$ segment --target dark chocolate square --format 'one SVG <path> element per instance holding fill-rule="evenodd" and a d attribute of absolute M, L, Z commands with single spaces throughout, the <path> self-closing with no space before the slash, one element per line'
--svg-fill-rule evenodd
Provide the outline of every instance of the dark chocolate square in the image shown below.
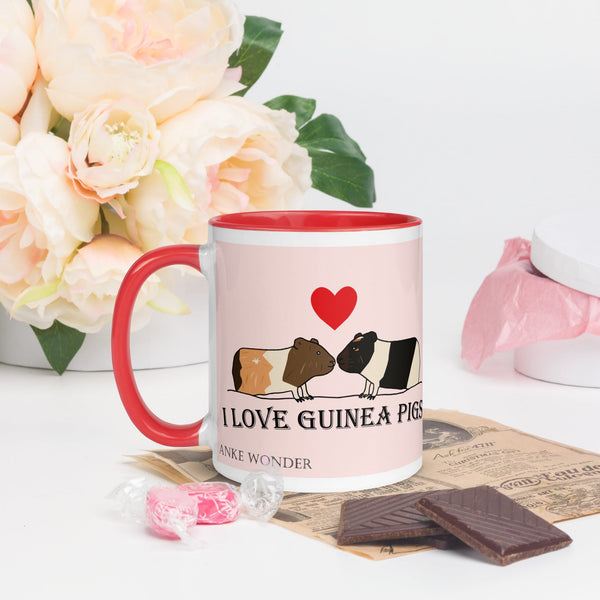
<path fill-rule="evenodd" d="M 420 512 L 415 506 L 416 502 L 431 492 L 414 492 L 410 493 L 351 500 L 347 501 L 342 505 L 337 541 L 339 546 L 363 542 L 393 540 L 448 534 L 445 530 Z"/>
<path fill-rule="evenodd" d="M 442 491 L 428 494 L 417 501 L 417 508 L 426 516 L 471 547 L 501 565 L 507 565 L 520 560 L 562 548 L 570 544 L 572 540 L 567 534 L 503 494 L 488 486 L 480 486 L 472 488 Z"/>

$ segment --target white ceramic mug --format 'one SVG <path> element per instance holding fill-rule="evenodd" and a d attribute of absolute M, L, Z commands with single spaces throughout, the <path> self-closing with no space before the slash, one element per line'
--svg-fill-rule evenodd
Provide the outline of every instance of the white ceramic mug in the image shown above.
<path fill-rule="evenodd" d="M 252 470 L 275 467 L 283 476 L 286 491 L 327 492 L 370 488 L 401 481 L 419 470 L 422 460 L 422 276 L 421 219 L 393 213 L 330 211 L 243 212 L 210 219 L 208 243 L 202 246 L 170 246 L 151 251 L 137 261 L 125 278 L 117 299 L 113 324 L 113 367 L 121 398 L 133 423 L 151 440 L 171 446 L 211 445 L 216 470 L 239 483 Z M 210 401 L 208 414 L 201 421 L 185 426 L 166 424 L 146 407 L 135 383 L 129 354 L 129 328 L 135 296 L 143 283 L 154 271 L 174 263 L 193 266 L 208 278 L 210 294 Z"/>

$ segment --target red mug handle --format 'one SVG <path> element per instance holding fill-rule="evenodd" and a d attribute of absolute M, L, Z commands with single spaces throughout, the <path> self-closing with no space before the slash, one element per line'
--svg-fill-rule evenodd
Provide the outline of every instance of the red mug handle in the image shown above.
<path fill-rule="evenodd" d="M 112 328 L 112 360 L 115 379 L 122 402 L 130 418 L 139 431 L 152 440 L 163 445 L 184 447 L 198 445 L 198 435 L 203 419 L 186 425 L 177 425 L 166 422 L 155 415 L 145 404 L 136 385 L 131 363 L 130 346 L 130 326 L 134 304 L 139 291 L 146 279 L 156 271 L 171 265 L 186 265 L 194 268 L 201 272 L 199 253 L 200 247 L 196 245 L 175 245 L 155 249 L 143 255 L 130 268 L 123 281 L 116 299 Z"/>

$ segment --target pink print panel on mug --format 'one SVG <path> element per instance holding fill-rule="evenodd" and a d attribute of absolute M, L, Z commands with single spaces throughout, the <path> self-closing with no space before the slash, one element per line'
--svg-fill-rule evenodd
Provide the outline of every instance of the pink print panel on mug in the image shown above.
<path fill-rule="evenodd" d="M 274 464 L 281 468 L 285 477 L 306 478 L 355 477 L 393 471 L 420 459 L 422 442 L 421 325 L 421 238 L 398 243 L 340 247 L 264 246 L 216 241 L 216 309 L 218 430 L 215 460 L 229 467 L 249 471 Z"/>

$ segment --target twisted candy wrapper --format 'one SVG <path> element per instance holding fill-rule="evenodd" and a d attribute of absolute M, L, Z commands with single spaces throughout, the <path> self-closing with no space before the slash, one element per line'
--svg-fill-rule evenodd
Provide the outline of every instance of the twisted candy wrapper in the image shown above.
<path fill-rule="evenodd" d="M 238 518 L 241 508 L 241 499 L 237 490 L 232 486 L 225 483 L 199 482 L 201 483 L 190 483 L 178 486 L 178 489 L 184 492 L 196 501 L 196 520 L 197 524 L 222 524 L 234 521 Z"/>
<path fill-rule="evenodd" d="M 196 499 L 180 488 L 162 487 L 156 487 L 149 490 L 146 497 L 146 522 L 156 532 L 166 537 L 185 539 L 189 530 L 197 523 L 198 507 Z"/>
<path fill-rule="evenodd" d="M 201 542 L 193 534 L 194 525 L 212 525 L 228 523 L 237 520 L 242 510 L 251 518 L 267 522 L 277 511 L 283 498 L 283 478 L 278 472 L 254 471 L 246 476 L 239 487 L 219 482 L 199 482 L 167 487 L 156 485 L 156 481 L 148 480 L 143 477 L 133 479 L 120 485 L 109 494 L 108 498 L 123 517 L 139 524 L 145 523 L 157 533 L 168 538 L 179 538 L 191 547 L 201 547 Z"/>
<path fill-rule="evenodd" d="M 471 303 L 465 322 L 462 335 L 462 357 L 474 368 L 479 368 L 484 360 L 497 352 L 501 352 L 537 342 L 573 338 L 586 333 L 600 335 L 600 298 L 583 293 L 560 284 L 540 273 L 530 262 L 531 242 L 521 238 L 513 238 L 505 242 L 504 252 L 495 270 L 486 277 Z"/>

